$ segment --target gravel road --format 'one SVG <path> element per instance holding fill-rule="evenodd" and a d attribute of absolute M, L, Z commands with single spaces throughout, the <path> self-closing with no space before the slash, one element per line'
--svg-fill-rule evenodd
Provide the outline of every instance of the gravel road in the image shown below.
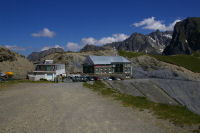
<path fill-rule="evenodd" d="M 48 84 L 25 83 L 23 84 L 18 84 L 3 90 L 4 91 L 0 91 L 0 133 L 184 133 L 189 132 L 183 128 L 177 127 L 166 120 L 157 119 L 156 117 L 147 111 L 140 111 L 129 107 L 125 107 L 118 101 L 111 99 L 113 98 L 104 97 L 82 86 L 82 83 L 70 83 Z"/>

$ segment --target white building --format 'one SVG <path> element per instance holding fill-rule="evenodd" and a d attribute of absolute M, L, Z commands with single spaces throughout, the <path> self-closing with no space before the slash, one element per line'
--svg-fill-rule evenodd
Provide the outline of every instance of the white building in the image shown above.
<path fill-rule="evenodd" d="M 54 81 L 55 77 L 59 76 L 60 74 L 65 75 L 66 75 L 65 66 L 65 64 L 53 64 L 53 60 L 45 60 L 43 64 L 36 64 L 35 69 L 34 71 L 28 74 L 29 81 L 30 80 L 32 80 L 37 81 L 41 79 L 45 79 L 50 81 Z"/>

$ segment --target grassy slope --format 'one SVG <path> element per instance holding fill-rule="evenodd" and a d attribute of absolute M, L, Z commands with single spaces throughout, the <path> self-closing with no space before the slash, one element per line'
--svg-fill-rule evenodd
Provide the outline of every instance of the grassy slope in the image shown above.
<path fill-rule="evenodd" d="M 163 119 L 169 119 L 175 124 L 182 125 L 189 124 L 187 125 L 196 124 L 200 124 L 200 115 L 195 114 L 189 111 L 186 107 L 180 106 L 169 105 L 165 104 L 155 103 L 146 99 L 145 97 L 136 97 L 125 94 L 122 94 L 118 91 L 111 88 L 106 88 L 105 84 L 103 82 L 99 81 L 95 81 L 94 84 L 90 84 L 86 83 L 83 84 L 84 86 L 89 88 L 93 90 L 94 91 L 100 92 L 100 94 L 107 96 L 111 96 L 118 100 L 122 101 L 123 104 L 127 106 L 130 106 L 134 108 L 138 108 L 142 110 L 144 109 L 148 109 L 154 112 L 154 114 Z"/>
<path fill-rule="evenodd" d="M 148 55 L 150 56 L 151 56 L 161 61 L 165 62 L 179 66 L 181 66 L 185 68 L 194 72 L 196 72 L 200 73 L 200 57 L 196 56 L 188 55 L 175 55 L 169 56 L 153 55 Z M 120 51 L 118 52 L 120 56 L 122 56 L 126 57 L 131 58 L 143 55 L 147 55 L 148 54 L 142 53 L 133 52 L 125 51 Z"/>

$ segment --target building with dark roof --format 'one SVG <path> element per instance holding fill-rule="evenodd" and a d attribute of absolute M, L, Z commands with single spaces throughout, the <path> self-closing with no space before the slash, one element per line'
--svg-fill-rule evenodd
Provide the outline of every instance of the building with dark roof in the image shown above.
<path fill-rule="evenodd" d="M 130 77 L 131 73 L 131 62 L 125 58 L 121 56 L 88 56 L 84 62 L 83 67 L 83 73 L 88 74 L 102 75 L 106 75 L 111 74 L 109 75 L 116 74 L 122 74 Z"/>

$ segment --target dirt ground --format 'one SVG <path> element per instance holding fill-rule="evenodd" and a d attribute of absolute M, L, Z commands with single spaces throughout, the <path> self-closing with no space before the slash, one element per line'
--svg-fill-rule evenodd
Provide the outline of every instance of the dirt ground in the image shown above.
<path fill-rule="evenodd" d="M 140 111 L 129 107 L 125 107 L 118 101 L 111 99 L 113 98 L 104 97 L 82 86 L 82 83 L 61 83 L 57 84 L 45 83 L 38 84 L 34 83 L 26 83 L 22 84 L 19 84 L 0 91 L 0 133 L 188 133 L 186 129 L 178 127 L 174 125 L 166 120 L 157 119 L 156 117 L 147 111 Z"/>

